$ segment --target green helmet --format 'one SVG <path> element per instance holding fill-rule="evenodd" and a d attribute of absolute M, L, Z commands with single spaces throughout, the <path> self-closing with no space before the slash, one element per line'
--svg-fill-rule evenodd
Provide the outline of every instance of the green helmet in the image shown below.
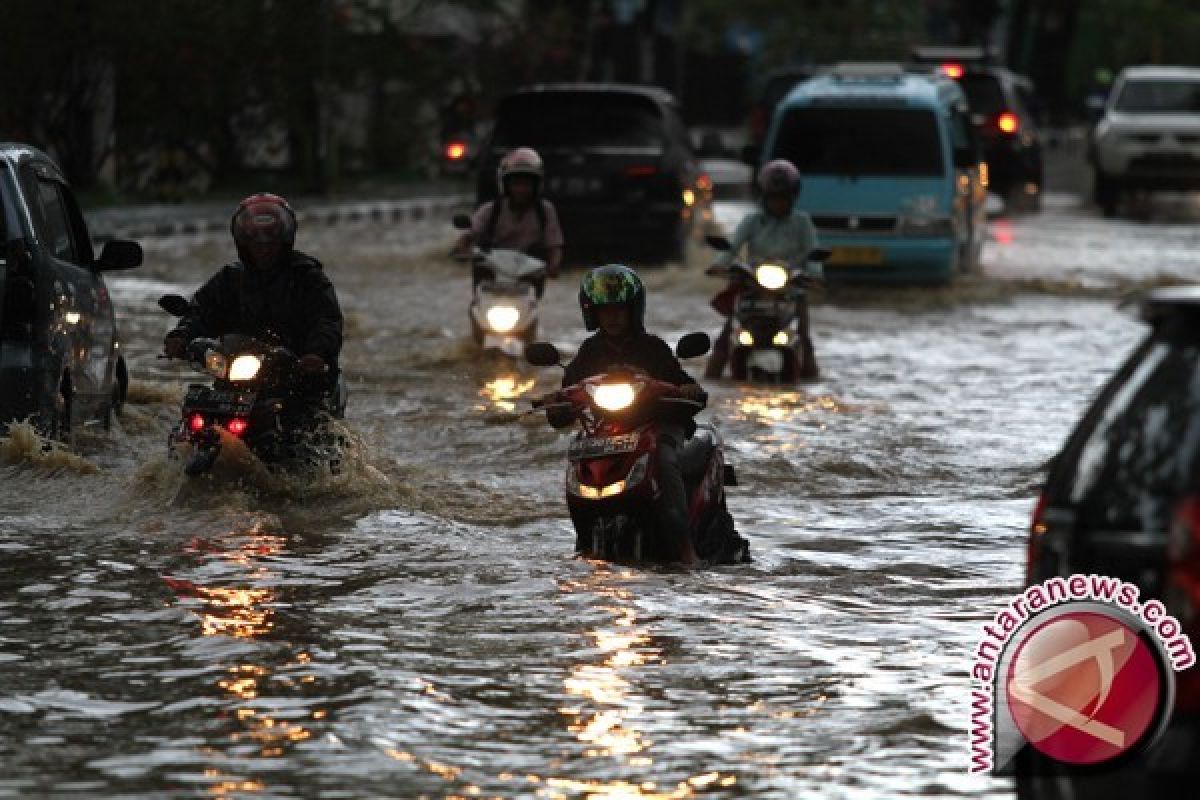
<path fill-rule="evenodd" d="M 644 327 L 646 293 L 642 282 L 634 270 L 619 264 L 610 264 L 590 270 L 583 278 L 579 292 L 579 302 L 587 331 L 595 331 L 599 324 L 595 311 L 598 307 L 613 305 L 624 305 L 629 308 L 633 327 L 640 330 Z"/>

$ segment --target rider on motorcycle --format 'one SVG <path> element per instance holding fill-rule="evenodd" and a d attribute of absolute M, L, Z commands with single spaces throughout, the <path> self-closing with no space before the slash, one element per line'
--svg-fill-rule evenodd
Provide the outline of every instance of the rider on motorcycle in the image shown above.
<path fill-rule="evenodd" d="M 307 393 L 317 398 L 333 390 L 338 376 L 338 358 L 342 343 L 343 318 L 334 287 L 317 259 L 293 249 L 297 225 L 294 211 L 283 197 L 261 192 L 242 199 L 231 218 L 230 227 L 239 258 L 216 273 L 193 296 L 190 311 L 164 339 L 164 352 L 171 358 L 185 357 L 187 343 L 196 338 L 238 333 L 276 343 L 299 355 L 299 368 L 306 377 Z"/>
<path fill-rule="evenodd" d="M 497 171 L 499 194 L 496 200 L 481 205 L 472 216 L 471 229 L 461 236 L 454 250 L 461 254 L 468 253 L 472 242 L 485 249 L 500 248 L 517 250 L 546 261 L 547 275 L 556 277 L 561 266 L 564 239 L 554 205 L 542 197 L 544 170 L 542 159 L 534 149 L 521 147 L 507 153 L 500 162 Z M 543 286 L 538 285 L 538 295 L 542 294 Z"/>
<path fill-rule="evenodd" d="M 733 235 L 730 249 L 719 256 L 716 263 L 725 267 L 733 262 L 745 244 L 751 264 L 773 259 L 788 264 L 803 264 L 809 271 L 809 277 L 818 280 L 823 276 L 819 264 L 809 268 L 807 256 L 818 244 L 816 229 L 809 215 L 794 206 L 801 187 L 801 175 L 792 163 L 783 159 L 776 159 L 764 165 L 758 176 L 758 184 L 761 191 L 761 208 L 743 217 Z M 730 354 L 733 313 L 736 302 L 737 286 L 732 283 L 712 300 L 714 307 L 728 318 L 717 339 L 705 372 L 705 378 L 720 378 Z M 819 374 L 809 330 L 809 317 L 806 299 L 802 297 L 797 300 L 798 336 L 802 350 L 801 380 L 815 380 Z"/>
<path fill-rule="evenodd" d="M 644 330 L 646 291 L 634 270 L 622 265 L 613 264 L 592 269 L 584 276 L 579 293 L 579 302 L 587 330 L 597 332 L 583 342 L 574 358 L 565 368 L 562 385 L 569 386 L 622 365 L 642 369 L 653 378 L 675 384 L 684 398 L 703 403 L 707 395 L 683 368 L 667 344 L 660 338 Z M 661 525 L 679 544 L 681 558 L 686 563 L 695 563 L 698 559 L 689 534 L 687 500 L 678 451 L 696 427 L 690 415 L 682 418 L 669 418 L 662 424 L 658 454 L 660 490 L 656 511 Z M 568 426 L 574 418 L 569 410 L 550 408 L 546 414 L 554 427 Z"/>

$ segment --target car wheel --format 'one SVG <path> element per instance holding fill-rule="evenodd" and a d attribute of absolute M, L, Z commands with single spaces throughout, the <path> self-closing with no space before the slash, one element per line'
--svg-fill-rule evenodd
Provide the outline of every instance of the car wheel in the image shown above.
<path fill-rule="evenodd" d="M 1121 193 L 1119 186 L 1110 178 L 1097 169 L 1094 173 L 1094 183 L 1093 190 L 1094 200 L 1106 217 L 1112 217 L 1116 215 L 1120 201 Z"/>
<path fill-rule="evenodd" d="M 51 439 L 66 444 L 71 445 L 73 416 L 73 388 L 69 373 L 64 373 L 60 383 L 59 391 L 55 398 L 54 405 L 50 412 L 44 433 Z"/>

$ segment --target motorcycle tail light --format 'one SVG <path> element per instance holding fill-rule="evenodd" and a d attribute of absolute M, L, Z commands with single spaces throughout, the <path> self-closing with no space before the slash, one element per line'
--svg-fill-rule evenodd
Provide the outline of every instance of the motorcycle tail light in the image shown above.
<path fill-rule="evenodd" d="M 189 430 L 195 433 L 202 431 L 206 425 L 206 421 L 203 415 L 199 414 L 194 414 L 189 417 L 187 422 Z"/>
<path fill-rule="evenodd" d="M 1000 131 L 1006 134 L 1014 134 L 1018 131 L 1019 125 L 1019 121 L 1017 116 L 1011 112 L 1006 111 L 1000 114 L 997 119 L 997 126 Z"/>
<path fill-rule="evenodd" d="M 240 437 L 248 430 L 249 424 L 247 420 L 242 418 L 235 418 L 230 420 L 226 427 L 229 432 L 234 435 Z"/>
<path fill-rule="evenodd" d="M 449 142 L 445 148 L 445 156 L 448 160 L 455 161 L 462 160 L 467 155 L 467 147 L 465 143 L 459 142 Z"/>

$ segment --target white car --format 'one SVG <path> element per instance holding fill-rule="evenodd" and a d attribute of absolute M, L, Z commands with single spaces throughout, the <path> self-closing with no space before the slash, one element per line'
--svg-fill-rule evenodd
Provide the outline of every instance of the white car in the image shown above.
<path fill-rule="evenodd" d="M 1108 217 L 1115 214 L 1123 193 L 1134 191 L 1179 191 L 1200 190 L 1200 68 L 1153 66 L 1127 67 L 1118 76 L 1106 102 L 1103 115 L 1093 131 L 1090 153 L 1094 171 L 1094 199 Z"/>

